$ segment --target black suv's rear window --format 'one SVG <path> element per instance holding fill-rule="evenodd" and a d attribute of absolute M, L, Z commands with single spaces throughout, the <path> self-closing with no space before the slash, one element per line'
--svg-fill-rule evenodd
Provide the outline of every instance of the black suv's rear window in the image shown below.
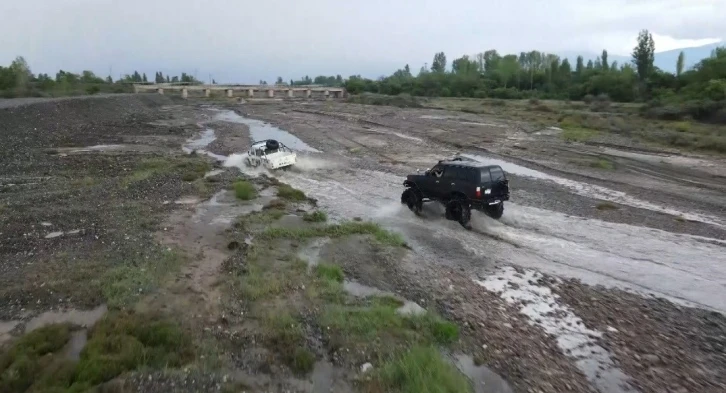
<path fill-rule="evenodd" d="M 500 167 L 491 167 L 490 170 L 491 174 L 491 178 L 493 182 L 501 181 L 506 179 L 505 175 L 503 171 Z"/>

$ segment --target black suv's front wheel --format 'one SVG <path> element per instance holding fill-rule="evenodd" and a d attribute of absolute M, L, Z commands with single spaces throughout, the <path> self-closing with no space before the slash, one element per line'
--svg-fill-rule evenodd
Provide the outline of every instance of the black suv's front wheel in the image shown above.
<path fill-rule="evenodd" d="M 407 188 L 403 193 L 401 197 L 401 203 L 406 204 L 409 209 L 417 215 L 419 215 L 422 211 L 423 203 L 422 199 L 417 191 L 412 188 Z"/>

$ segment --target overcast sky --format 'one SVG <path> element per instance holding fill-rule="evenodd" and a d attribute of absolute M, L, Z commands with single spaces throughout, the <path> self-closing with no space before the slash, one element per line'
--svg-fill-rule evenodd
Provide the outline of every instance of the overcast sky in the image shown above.
<path fill-rule="evenodd" d="M 648 28 L 654 35 L 657 51 L 707 44 L 726 39 L 726 0 L 339 0 L 0 0 L 0 64 L 9 64 L 16 55 L 24 55 L 34 72 L 55 73 L 59 68 L 79 72 L 86 68 L 106 77 L 112 68 L 114 78 L 137 69 L 152 76 L 156 70 L 178 74 L 185 71 L 205 81 L 210 74 L 219 82 L 256 82 L 262 78 L 272 83 L 278 74 L 286 79 L 323 74 L 362 75 L 372 77 L 388 74 L 408 63 L 415 72 L 438 51 L 445 51 L 450 65 L 453 58 L 494 48 L 503 54 L 535 49 L 554 53 L 569 52 L 596 53 L 605 48 L 612 54 L 629 54 L 639 29 Z"/>

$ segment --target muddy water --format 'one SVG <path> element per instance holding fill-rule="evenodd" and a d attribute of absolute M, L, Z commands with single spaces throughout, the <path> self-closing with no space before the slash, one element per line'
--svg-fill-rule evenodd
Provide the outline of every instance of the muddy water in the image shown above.
<path fill-rule="evenodd" d="M 20 321 L 10 320 L 12 321 L 0 321 L 0 346 L 6 341 L 10 340 L 11 338 L 10 332 L 18 325 L 19 325 Z"/>
<path fill-rule="evenodd" d="M 62 355 L 67 359 L 76 361 L 80 359 L 80 354 L 87 342 L 88 338 L 86 329 L 82 329 L 73 332 L 69 341 L 65 347 L 62 351 Z"/>
<path fill-rule="evenodd" d="M 102 305 L 90 310 L 79 310 L 73 309 L 65 311 L 47 311 L 33 318 L 26 323 L 25 328 L 26 333 L 50 324 L 65 323 L 69 323 L 81 326 L 92 326 L 96 322 L 106 313 L 107 309 L 106 305 Z"/>
<path fill-rule="evenodd" d="M 690 212 L 684 212 L 671 208 L 654 204 L 650 202 L 633 197 L 624 192 L 614 190 L 604 187 L 576 181 L 548 174 L 502 160 L 479 155 L 463 154 L 461 155 L 489 165 L 498 165 L 502 167 L 505 172 L 541 180 L 550 181 L 562 186 L 574 193 L 583 196 L 605 200 L 621 204 L 682 217 L 688 220 L 697 221 L 721 227 L 726 227 L 726 224 L 719 218 L 705 214 Z"/>
<path fill-rule="evenodd" d="M 203 149 L 216 140 L 216 135 L 214 129 L 208 128 L 202 132 L 195 138 L 188 139 L 186 144 L 182 146 L 182 150 L 187 153 L 191 153 L 194 151 L 204 154 L 213 158 L 219 161 L 224 161 L 228 158 L 223 155 L 219 155 Z"/>
<path fill-rule="evenodd" d="M 214 120 L 230 122 L 247 125 L 249 128 L 250 136 L 253 141 L 257 141 L 269 139 L 274 139 L 295 150 L 314 152 L 321 152 L 310 146 L 294 135 L 262 121 L 243 117 L 233 111 L 222 111 L 214 117 Z"/>
<path fill-rule="evenodd" d="M 281 180 L 317 199 L 319 204 L 333 220 L 357 217 L 374 220 L 403 233 L 420 258 L 432 264 L 446 264 L 452 266 L 473 266 L 474 272 L 485 274 L 491 263 L 515 264 L 566 277 L 578 278 L 589 284 L 600 284 L 656 294 L 673 300 L 726 312 L 726 298 L 720 296 L 726 283 L 726 247 L 723 241 L 628 225 L 570 216 L 558 212 L 506 203 L 504 216 L 499 222 L 477 212 L 473 212 L 474 231 L 465 231 L 458 224 L 442 219 L 443 211 L 434 204 L 427 204 L 424 218 L 416 217 L 400 204 L 402 177 L 389 173 L 359 169 L 352 172 L 339 165 L 331 166 L 320 165 L 313 170 L 289 171 L 274 174 Z M 608 189 L 553 176 L 508 162 L 477 156 L 478 160 L 501 165 L 508 172 L 556 183 L 575 192 L 646 208 L 648 203 Z M 677 213 L 707 221 L 711 221 L 708 217 Z M 664 211 L 668 207 L 652 206 L 653 210 Z"/>
<path fill-rule="evenodd" d="M 462 354 L 458 354 L 452 357 L 454 363 L 461 373 L 465 375 L 471 380 L 475 393 L 512 393 L 513 391 L 507 382 L 500 376 L 484 366 L 476 366 L 473 360 L 470 356 Z"/>
<path fill-rule="evenodd" d="M 399 307 L 396 312 L 403 315 L 416 315 L 426 313 L 425 309 L 416 303 L 400 297 L 390 292 L 386 292 L 379 289 L 361 284 L 353 281 L 345 280 L 344 283 L 344 290 L 355 297 L 384 296 L 390 296 L 404 302 L 403 306 Z"/>

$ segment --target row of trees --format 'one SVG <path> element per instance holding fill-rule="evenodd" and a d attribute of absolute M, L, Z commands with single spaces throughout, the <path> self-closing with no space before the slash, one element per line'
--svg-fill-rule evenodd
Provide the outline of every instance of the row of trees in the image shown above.
<path fill-rule="evenodd" d="M 150 82 L 146 74 L 135 71 L 131 74 L 127 74 L 114 81 L 110 75 L 105 78 L 97 76 L 91 71 L 86 70 L 78 74 L 62 70 L 58 71 L 54 77 L 46 73 L 33 74 L 26 60 L 22 57 L 17 57 L 8 67 L 0 66 L 0 96 L 9 97 L 53 95 L 82 94 L 93 94 L 99 92 L 125 92 L 130 90 L 128 84 L 133 83 Z M 155 83 L 173 83 L 177 82 L 200 83 L 194 76 L 184 73 L 179 76 L 164 76 L 162 72 L 157 72 L 154 79 Z"/>
<path fill-rule="evenodd" d="M 298 80 L 290 79 L 289 83 L 282 78 L 281 76 L 277 77 L 275 84 L 278 85 L 301 86 L 306 85 L 320 85 L 334 87 L 339 87 L 344 85 L 345 81 L 339 73 L 338 75 L 334 76 L 322 76 L 324 75 L 316 76 L 313 80 L 308 76 L 303 77 Z M 267 85 L 267 82 L 263 80 L 259 80 L 261 85 Z"/>
<path fill-rule="evenodd" d="M 597 59 L 585 62 L 582 56 L 578 57 L 574 65 L 568 60 L 549 53 L 534 51 L 502 55 L 495 50 L 489 50 L 471 57 L 463 56 L 452 61 L 449 68 L 445 53 L 441 52 L 435 54 L 430 67 L 425 64 L 414 77 L 408 65 L 389 76 L 373 80 L 351 75 L 344 85 L 350 93 L 371 92 L 394 95 L 405 93 L 418 96 L 436 96 L 518 98 L 530 97 L 579 100 L 588 95 L 607 95 L 610 99 L 621 102 L 644 101 L 655 99 L 672 99 L 676 97 L 719 101 L 726 99 L 726 48 L 716 49 L 711 57 L 703 60 L 690 70 L 684 70 L 684 57 L 682 52 L 678 59 L 676 74 L 663 71 L 654 66 L 655 47 L 652 36 L 647 30 L 642 30 L 639 35 L 630 63 L 622 64 L 609 60 L 605 49 Z"/>

